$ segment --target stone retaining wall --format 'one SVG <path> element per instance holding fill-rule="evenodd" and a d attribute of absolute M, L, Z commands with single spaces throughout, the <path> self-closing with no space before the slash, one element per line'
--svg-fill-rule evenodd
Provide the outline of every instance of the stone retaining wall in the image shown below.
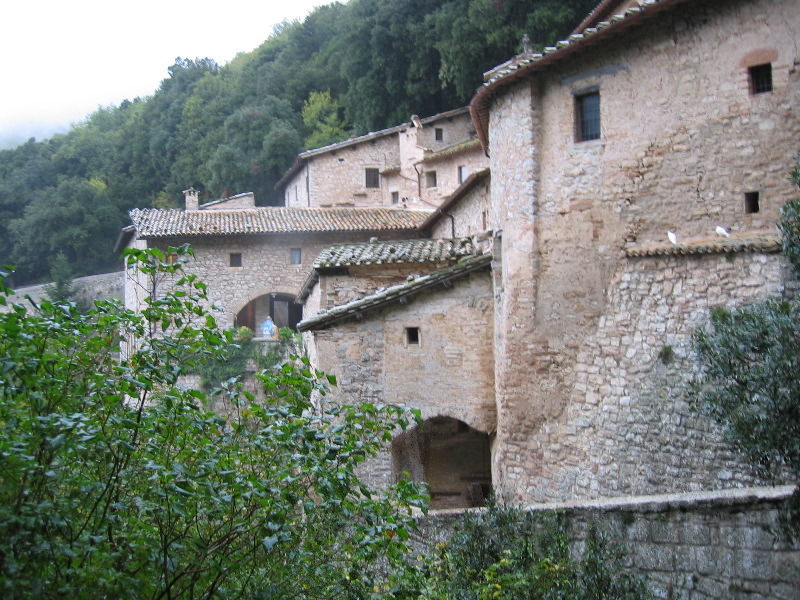
<path fill-rule="evenodd" d="M 792 486 L 753 488 L 716 492 L 634 497 L 604 501 L 542 504 L 528 507 L 531 511 L 563 511 L 568 518 L 569 536 L 580 545 L 592 523 L 597 524 L 624 547 L 628 570 L 647 576 L 649 590 L 660 600 L 738 599 L 757 600 L 775 599 L 788 600 L 800 598 L 800 544 L 790 542 L 783 534 L 780 517 L 785 513 Z M 420 532 L 414 536 L 415 552 L 424 552 L 446 538 L 464 511 L 439 511 L 419 520 Z"/>

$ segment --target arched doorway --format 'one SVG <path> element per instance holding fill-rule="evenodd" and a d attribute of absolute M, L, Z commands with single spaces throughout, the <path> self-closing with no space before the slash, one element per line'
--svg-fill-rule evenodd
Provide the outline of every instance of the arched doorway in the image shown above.
<path fill-rule="evenodd" d="M 288 328 L 296 331 L 297 325 L 302 319 L 302 305 L 294 302 L 294 296 L 276 293 L 263 295 L 251 301 L 240 310 L 236 317 L 234 324 L 237 327 L 245 326 L 253 330 L 256 336 L 260 335 L 261 327 L 267 316 L 271 317 L 273 322 L 280 328 Z"/>
<path fill-rule="evenodd" d="M 429 506 L 433 509 L 474 507 L 483 505 L 491 493 L 491 443 L 489 435 L 479 431 L 457 419 L 441 416 L 426 420 L 420 427 L 405 432 L 394 439 L 392 443 L 393 474 L 396 481 L 404 476 L 416 481 L 426 481 L 430 487 L 431 501 Z"/>

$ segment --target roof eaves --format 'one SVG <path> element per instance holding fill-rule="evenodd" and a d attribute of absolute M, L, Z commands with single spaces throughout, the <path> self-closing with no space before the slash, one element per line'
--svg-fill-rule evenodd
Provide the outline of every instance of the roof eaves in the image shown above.
<path fill-rule="evenodd" d="M 708 238 L 691 240 L 678 244 L 662 243 L 639 247 L 625 248 L 625 257 L 632 258 L 718 254 L 755 253 L 775 253 L 781 251 L 781 237 L 777 232 L 769 231 L 733 234 L 727 238 Z"/>
<path fill-rule="evenodd" d="M 470 151 L 476 148 L 480 147 L 480 139 L 474 138 L 469 140 L 463 141 L 427 155 L 414 164 L 420 164 L 436 162 L 456 155 Z"/>
<path fill-rule="evenodd" d="M 115 243 L 113 250 L 115 254 L 120 254 L 127 246 L 130 241 L 135 235 L 135 229 L 134 225 L 129 225 L 122 228 L 118 237 Z"/>
<path fill-rule="evenodd" d="M 462 277 L 469 273 L 490 266 L 492 259 L 491 253 L 478 256 L 466 258 L 460 261 L 456 265 L 432 272 L 420 277 L 350 302 L 304 320 L 298 324 L 298 330 L 302 332 L 327 328 L 337 322 L 354 316 L 358 319 L 364 312 L 369 311 L 453 279 Z"/>

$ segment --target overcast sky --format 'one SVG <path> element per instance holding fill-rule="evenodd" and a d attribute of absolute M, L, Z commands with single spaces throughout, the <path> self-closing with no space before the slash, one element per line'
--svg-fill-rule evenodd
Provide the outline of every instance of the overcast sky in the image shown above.
<path fill-rule="evenodd" d="M 249 52 L 261 44 L 272 32 L 274 25 L 286 19 L 304 19 L 315 6 L 329 3 L 333 0 L 217 0 L 138 0 L 121 2 L 108 0 L 10 0 L 4 3 L 0 20 L 0 54 L 5 64 L 0 80 L 0 148 L 35 137 L 40 140 L 58 131 L 66 131 L 70 124 L 81 120 L 100 106 L 119 105 L 122 100 L 152 95 L 176 58 L 212 58 L 220 64 L 228 63 L 238 52 Z"/>

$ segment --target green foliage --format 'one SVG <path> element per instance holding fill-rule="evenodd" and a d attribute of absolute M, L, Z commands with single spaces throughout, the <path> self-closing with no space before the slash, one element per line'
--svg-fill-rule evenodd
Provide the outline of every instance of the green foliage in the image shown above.
<path fill-rule="evenodd" d="M 455 597 L 464 600 L 539 600 L 552 599 L 591 600 L 605 598 L 643 600 L 650 596 L 642 580 L 628 574 L 621 568 L 624 557 L 620 548 L 595 526 L 590 526 L 581 549 L 569 542 L 565 516 L 557 513 L 531 513 L 515 507 L 492 504 L 484 511 L 468 512 L 462 517 L 449 541 L 438 545 L 433 555 L 419 559 L 416 570 L 398 577 L 388 597 L 406 600 L 448 600 Z"/>
<path fill-rule="evenodd" d="M 66 256 L 63 252 L 58 252 L 51 263 L 50 276 L 52 284 L 45 286 L 45 292 L 49 300 L 54 303 L 59 303 L 68 302 L 72 297 L 76 291 L 73 281 L 72 269 Z"/>
<path fill-rule="evenodd" d="M 722 425 L 731 444 L 746 456 L 760 475 L 774 481 L 782 481 L 787 474 L 800 478 L 800 384 L 796 373 L 800 358 L 800 298 L 786 300 L 772 299 L 734 310 L 716 308 L 711 313 L 711 328 L 694 332 L 694 344 L 703 373 L 694 383 L 693 398 L 698 409 L 709 415 Z M 783 237 L 783 252 L 798 275 L 800 271 L 800 200 L 789 202 L 783 207 L 780 226 Z M 800 533 L 800 493 L 796 492 L 793 501 L 793 530 Z M 800 187 L 800 172 L 796 168 L 792 173 L 792 180 Z"/>
<path fill-rule="evenodd" d="M 304 141 L 304 147 L 309 148 L 317 148 L 341 141 L 348 137 L 348 129 L 341 117 L 342 107 L 340 103 L 332 98 L 330 90 L 322 92 L 312 91 L 308 99 L 303 103 L 302 114 L 303 123 L 309 132 Z"/>
<path fill-rule="evenodd" d="M 219 331 L 203 306 L 207 301 L 204 284 L 181 269 L 190 248 L 168 249 L 180 258 L 173 264 L 164 264 L 164 252 L 133 250 L 125 257 L 155 283 L 169 277 L 176 283 L 173 291 L 152 294 L 140 315 L 129 312 L 112 302 L 99 303 L 87 314 L 72 305 L 43 302 L 35 314 L 16 304 L 0 317 L 0 588 L 4 598 L 371 598 L 378 582 L 371 566 L 378 558 L 394 566 L 404 557 L 412 507 L 424 507 L 424 496 L 412 483 L 402 482 L 381 493 L 370 490 L 357 477 L 356 468 L 413 417 L 398 407 L 363 405 L 323 409 L 311 403 L 312 394 L 323 394 L 332 379 L 309 368 L 307 361 L 292 362 L 261 376 L 268 398 L 261 403 L 232 384 L 228 386 L 226 419 L 204 410 L 205 395 L 182 386 L 179 378 L 198 362 L 222 356 L 234 335 Z M 0 303 L 6 303 L 8 272 L 0 273 Z"/>
<path fill-rule="evenodd" d="M 101 108 L 66 133 L 40 143 L 33 140 L 14 149 L 0 151 L 0 261 L 17 264 L 17 284 L 45 279 L 50 259 L 59 249 L 64 251 L 77 275 L 96 273 L 118 265 L 111 250 L 121 227 L 127 224 L 126 211 L 137 206 L 179 207 L 184 189 L 194 186 L 205 199 L 252 190 L 261 206 L 282 203 L 274 186 L 301 150 L 396 125 L 416 114 L 427 116 L 465 105 L 482 81 L 482 73 L 519 52 L 524 32 L 539 46 L 561 39 L 596 4 L 596 0 L 362 0 L 318 7 L 301 22 L 283 23 L 256 51 L 242 54 L 222 68 L 209 58 L 176 59 L 156 92 L 148 98 L 123 101 L 118 107 Z M 106 189 L 89 191 L 91 181 L 102 182 Z"/>

